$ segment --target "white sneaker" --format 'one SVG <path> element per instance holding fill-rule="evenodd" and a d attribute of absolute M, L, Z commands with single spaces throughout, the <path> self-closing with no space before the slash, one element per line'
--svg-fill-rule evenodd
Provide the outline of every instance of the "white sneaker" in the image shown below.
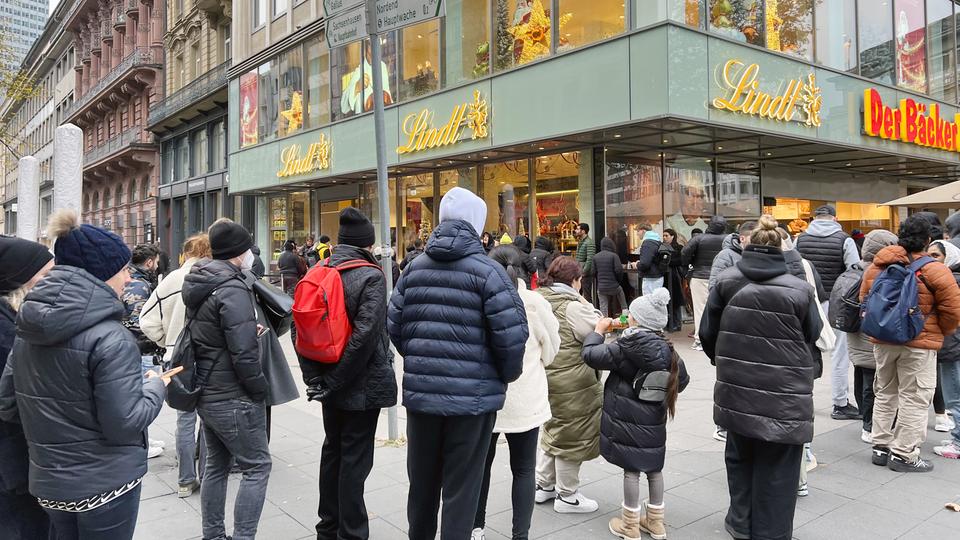
<path fill-rule="evenodd" d="M 695 351 L 703 351 L 703 347 L 699 341 L 695 341 L 691 346 L 691 349 Z"/>
<path fill-rule="evenodd" d="M 936 415 L 936 419 L 935 430 L 939 432 L 949 432 L 955 428 L 955 424 L 951 417 L 946 414 L 942 414 L 940 415 Z"/>
<path fill-rule="evenodd" d="M 727 439 L 727 430 L 717 426 L 713 435 L 713 438 L 718 441 L 726 443 Z"/>
<path fill-rule="evenodd" d="M 156 458 L 162 455 L 164 448 L 152 446 L 148 448 L 148 459 Z"/>
<path fill-rule="evenodd" d="M 597 511 L 599 507 L 597 502 L 584 496 L 579 491 L 572 497 L 566 500 L 558 494 L 554 502 L 554 510 L 558 513 L 589 513 Z"/>
<path fill-rule="evenodd" d="M 148 439 L 150 447 L 154 447 L 165 448 L 165 442 L 161 440 L 149 439 Z"/>
<path fill-rule="evenodd" d="M 872 435 L 870 431 L 862 430 L 861 435 L 861 441 L 868 444 L 872 444 Z"/>
<path fill-rule="evenodd" d="M 540 504 L 545 503 L 556 498 L 557 497 L 557 493 L 555 488 L 545 489 L 537 485 L 535 493 L 535 503 Z"/>
<path fill-rule="evenodd" d="M 480 528 L 476 528 L 472 530 L 471 536 L 471 540 L 485 540 L 485 537 L 484 530 Z"/>

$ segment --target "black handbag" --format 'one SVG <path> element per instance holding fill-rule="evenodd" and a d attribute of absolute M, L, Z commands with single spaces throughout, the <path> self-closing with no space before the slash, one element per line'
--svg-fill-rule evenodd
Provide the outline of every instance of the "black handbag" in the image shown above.
<path fill-rule="evenodd" d="M 257 298 L 258 304 L 262 307 L 271 328 L 277 336 L 282 336 L 290 330 L 292 322 L 293 298 L 279 289 L 260 280 L 256 280 L 253 284 L 253 290 Z"/>

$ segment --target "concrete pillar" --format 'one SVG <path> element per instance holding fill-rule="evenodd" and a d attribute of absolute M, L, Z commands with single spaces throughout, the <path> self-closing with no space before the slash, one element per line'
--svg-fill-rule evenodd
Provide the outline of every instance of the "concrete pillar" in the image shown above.
<path fill-rule="evenodd" d="M 148 45 L 149 33 L 149 8 L 145 5 L 141 3 L 139 6 L 137 37 L 136 43 L 138 48 L 145 47 Z"/>
<path fill-rule="evenodd" d="M 53 165 L 54 181 L 54 194 L 53 209 L 58 210 L 68 208 L 73 209 L 79 213 L 82 209 L 82 192 L 83 178 L 82 174 L 83 160 L 83 130 L 73 124 L 65 124 L 56 128 L 54 139 Z"/>
<path fill-rule="evenodd" d="M 28 240 L 37 241 L 39 237 L 39 179 L 40 167 L 39 160 L 32 156 L 25 156 L 19 160 L 17 203 L 17 227 L 16 236 Z"/>

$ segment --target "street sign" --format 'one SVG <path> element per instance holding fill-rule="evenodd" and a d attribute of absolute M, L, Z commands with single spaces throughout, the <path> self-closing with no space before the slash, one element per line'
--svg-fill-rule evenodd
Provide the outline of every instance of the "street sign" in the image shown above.
<path fill-rule="evenodd" d="M 371 29 L 371 33 L 381 33 L 422 22 L 445 15 L 445 0 L 376 0 L 374 19 L 370 22 L 374 25 Z"/>
<path fill-rule="evenodd" d="M 363 39 L 367 37 L 367 26 L 366 9 L 365 5 L 361 4 L 354 8 L 328 19 L 325 33 L 328 46 L 331 49 L 356 41 Z"/>
<path fill-rule="evenodd" d="M 323 3 L 324 17 L 328 19 L 333 16 L 349 9 L 363 3 L 363 0 L 324 0 Z"/>

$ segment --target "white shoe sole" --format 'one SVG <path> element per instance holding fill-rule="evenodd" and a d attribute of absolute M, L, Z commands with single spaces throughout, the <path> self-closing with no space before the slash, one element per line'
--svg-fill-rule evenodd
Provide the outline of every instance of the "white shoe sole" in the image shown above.
<path fill-rule="evenodd" d="M 592 500 L 592 505 L 574 505 L 567 503 L 558 497 L 554 502 L 554 510 L 558 513 L 562 513 L 583 514 L 596 512 L 599 508 L 599 504 Z"/>
<path fill-rule="evenodd" d="M 938 432 L 949 432 L 953 429 L 950 426 L 941 424 L 937 424 L 934 429 Z"/>
<path fill-rule="evenodd" d="M 556 499 L 556 491 L 537 490 L 535 493 L 535 502 L 538 504 L 542 504 Z"/>
<path fill-rule="evenodd" d="M 627 536 L 614 530 L 612 525 L 608 524 L 608 529 L 612 535 L 623 540 L 638 540 L 642 539 L 642 536 L 633 537 Z"/>

